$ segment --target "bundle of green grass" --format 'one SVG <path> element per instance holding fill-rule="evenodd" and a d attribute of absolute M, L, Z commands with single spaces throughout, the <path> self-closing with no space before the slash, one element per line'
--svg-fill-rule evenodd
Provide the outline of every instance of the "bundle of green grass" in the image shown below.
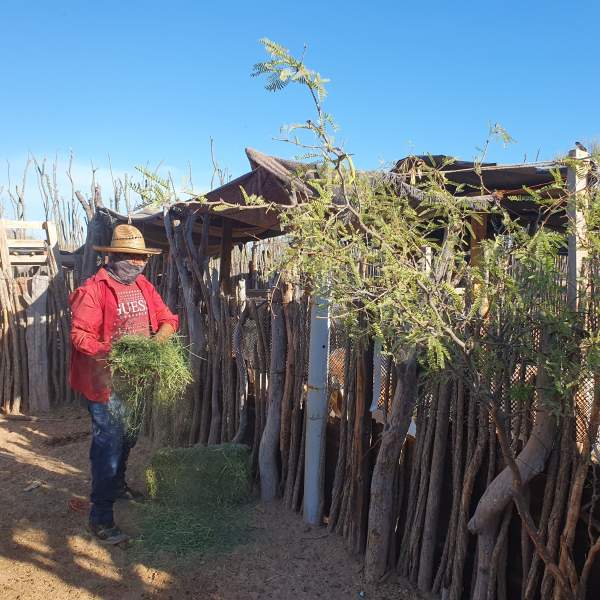
<path fill-rule="evenodd" d="M 146 472 L 146 479 L 149 495 L 154 500 L 160 503 L 175 506 L 215 507 L 236 505 L 245 502 L 250 495 L 251 485 L 249 450 L 246 445 L 228 443 L 206 447 L 198 446 L 187 448 L 163 448 L 154 455 Z"/>
<path fill-rule="evenodd" d="M 175 336 L 166 341 L 158 342 L 154 338 L 138 335 L 125 335 L 115 342 L 108 357 L 108 361 L 113 381 L 113 389 L 125 405 L 126 415 L 131 424 L 140 425 L 148 405 L 155 404 L 163 408 L 172 407 L 185 392 L 186 388 L 193 381 L 185 350 L 179 337 Z"/>
<path fill-rule="evenodd" d="M 141 534 L 139 550 L 155 557 L 157 552 L 165 551 L 179 558 L 189 555 L 223 552 L 249 540 L 249 501 L 251 497 L 251 469 L 249 448 L 244 445 L 230 443 L 206 447 L 198 446 L 188 448 L 163 448 L 154 455 L 146 471 L 146 481 L 151 502 L 142 506 Z"/>

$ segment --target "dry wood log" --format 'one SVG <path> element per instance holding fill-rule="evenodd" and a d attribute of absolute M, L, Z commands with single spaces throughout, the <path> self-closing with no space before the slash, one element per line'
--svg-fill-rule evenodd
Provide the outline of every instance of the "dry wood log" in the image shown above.
<path fill-rule="evenodd" d="M 292 508 L 297 512 L 301 510 L 302 504 L 302 499 L 304 475 L 305 455 L 306 427 L 306 420 L 307 412 L 303 407 L 301 416 L 302 425 L 301 432 L 301 440 L 299 454 L 298 466 L 296 472 L 296 478 L 294 484 L 292 499 Z M 304 407 L 305 397 L 302 403 Z"/>
<path fill-rule="evenodd" d="M 6 278 L 6 297 L 5 301 L 10 311 L 9 317 L 10 329 L 10 335 L 12 342 L 11 350 L 13 353 L 13 399 L 11 410 L 14 414 L 27 410 L 27 394 L 26 381 L 27 375 L 25 361 L 27 356 L 23 329 L 23 323 L 19 316 L 21 308 L 16 289 L 16 284 L 12 278 Z"/>
<path fill-rule="evenodd" d="M 409 571 L 408 560 L 412 522 L 415 514 L 420 478 L 420 470 L 422 463 L 420 459 L 425 443 L 425 432 L 427 423 L 425 402 L 423 398 L 419 398 L 419 394 L 417 391 L 416 443 L 416 447 L 412 464 L 408 495 L 406 515 L 401 515 L 402 518 L 400 522 L 403 532 L 401 537 L 400 550 L 396 566 L 397 571 L 404 576 L 408 576 Z"/>
<path fill-rule="evenodd" d="M 346 541 L 351 552 L 358 554 L 364 552 L 367 540 L 370 475 L 369 455 L 372 423 L 370 408 L 372 402 L 373 382 L 373 344 L 370 340 L 364 342 L 357 352 L 356 387 L 356 414 L 354 426 L 354 440 L 352 461 L 351 496 L 351 509 L 349 513 L 349 534 Z"/>
<path fill-rule="evenodd" d="M 408 562 L 407 568 L 409 577 L 413 583 L 416 583 L 418 574 L 419 551 L 424 524 L 427 498 L 431 472 L 431 462 L 436 421 L 436 417 L 440 398 L 439 384 L 437 383 L 432 386 L 432 396 L 427 417 L 427 424 L 425 432 L 425 440 L 422 453 L 419 457 L 422 463 L 420 468 L 421 476 L 419 484 L 419 492 L 417 496 L 414 519 L 411 525 L 411 534 L 409 543 Z"/>
<path fill-rule="evenodd" d="M 468 461 L 463 482 L 461 501 L 457 531 L 457 540 L 452 569 L 452 576 L 448 596 L 450 600 L 460 600 L 463 592 L 463 581 L 465 560 L 467 555 L 468 535 L 468 518 L 475 479 L 480 469 L 489 437 L 488 435 L 489 413 L 487 407 L 483 404 L 478 405 L 478 416 L 477 441 L 472 456 L 468 457 Z M 472 402 L 477 402 L 477 398 L 472 398 Z"/>
<path fill-rule="evenodd" d="M 177 268 L 172 250 L 168 254 L 166 275 L 164 284 L 164 288 L 162 293 L 167 305 L 171 311 L 176 312 L 177 308 L 177 303 L 179 292 L 177 273 Z"/>
<path fill-rule="evenodd" d="M 245 281 L 241 280 L 238 285 L 239 293 L 239 303 L 238 307 L 239 315 L 233 334 L 233 349 L 237 370 L 237 403 L 239 407 L 239 421 L 237 431 L 233 440 L 236 443 L 241 443 L 246 440 L 248 427 L 248 376 L 247 367 L 243 352 L 242 343 L 244 328 L 244 324 L 249 314 L 249 310 L 246 305 L 245 285 Z"/>
<path fill-rule="evenodd" d="M 344 352 L 344 389 L 342 397 L 342 403 L 339 426 L 340 433 L 339 442 L 339 447 L 333 486 L 328 525 L 329 531 L 334 531 L 336 527 L 343 497 L 344 477 L 346 472 L 347 452 L 348 423 L 349 417 L 348 401 L 350 394 L 350 384 L 354 379 L 355 375 L 354 371 L 356 362 L 353 359 L 350 341 L 347 340 Z"/>
<path fill-rule="evenodd" d="M 513 512 L 513 505 L 508 505 L 504 512 L 498 535 L 491 556 L 490 565 L 489 586 L 487 592 L 486 600 L 507 600 L 506 579 L 506 563 L 508 543 L 508 531 Z"/>
<path fill-rule="evenodd" d="M 232 220 L 223 217 L 221 240 L 220 264 L 219 283 L 219 287 L 224 295 L 231 295 L 232 291 L 231 284 L 231 262 L 233 245 L 232 238 Z"/>
<path fill-rule="evenodd" d="M 259 448 L 259 464 L 261 495 L 261 499 L 266 502 L 272 501 L 278 495 L 280 478 L 278 466 L 278 456 L 281 421 L 281 405 L 284 392 L 286 364 L 286 348 L 287 342 L 284 318 L 282 293 L 279 289 L 274 288 L 271 300 L 271 359 L 269 373 L 268 413 Z"/>
<path fill-rule="evenodd" d="M 2 367 L 1 371 L 2 377 L 2 395 L 0 406 L 4 412 L 9 413 L 13 411 L 13 399 L 18 398 L 12 395 L 15 369 L 14 362 L 18 357 L 13 354 L 13 329 L 12 303 L 8 291 L 6 278 L 4 273 L 0 268 L 0 308 L 2 312 L 1 346 L 2 350 L 0 357 Z"/>
<path fill-rule="evenodd" d="M 210 401 L 212 390 L 212 356 L 210 353 L 207 360 L 203 362 L 203 370 L 204 376 L 202 380 L 203 386 L 201 391 L 202 395 L 202 403 L 200 423 L 199 444 L 206 445 L 208 444 L 211 416 L 211 405 Z"/>
<path fill-rule="evenodd" d="M 417 396 L 417 376 L 416 355 L 413 351 L 397 368 L 397 381 L 391 407 L 391 413 L 383 433 L 371 485 L 367 544 L 365 558 L 365 575 L 368 581 L 374 582 L 380 579 L 387 570 L 387 561 L 393 528 L 394 516 L 392 511 L 393 497 L 393 479 L 398 468 L 398 463 L 412 417 Z"/>
<path fill-rule="evenodd" d="M 221 400 L 222 381 L 221 377 L 222 369 L 222 348 L 224 332 L 221 323 L 221 300 L 218 282 L 218 272 L 214 268 L 209 281 L 206 274 L 208 285 L 202 287 L 207 296 L 207 309 L 209 317 L 209 343 L 212 369 L 211 376 L 212 387 L 211 394 L 211 418 L 209 432 L 208 444 L 211 445 L 220 443 L 222 417 Z"/>
<path fill-rule="evenodd" d="M 398 537 L 399 516 L 404 506 L 404 493 L 408 486 L 408 482 L 407 478 L 409 471 L 407 467 L 409 459 L 409 450 L 406 441 L 402 449 L 398 465 L 395 471 L 393 500 L 392 509 L 393 519 L 390 545 L 389 549 L 387 562 L 390 569 L 394 569 L 397 563 L 399 554 Z M 396 386 L 395 376 L 392 378 L 394 391 Z M 391 363 L 388 367 L 389 369 L 393 368 Z"/>
<path fill-rule="evenodd" d="M 357 359 L 356 352 L 356 347 L 351 352 L 351 363 L 349 369 L 349 377 L 346 383 L 347 387 L 347 413 L 348 417 L 346 441 L 346 463 L 345 470 L 343 474 L 343 483 L 342 496 L 337 523 L 334 524 L 334 531 L 346 538 L 348 529 L 349 519 L 348 517 L 352 491 L 351 480 L 353 453 L 354 438 L 353 433 L 355 425 L 356 415 L 356 404 L 355 400 Z"/>
<path fill-rule="evenodd" d="M 74 393 L 68 382 L 68 374 L 70 363 L 71 348 L 70 339 L 70 329 L 71 323 L 68 296 L 67 281 L 63 272 L 56 228 L 55 223 L 45 222 L 44 227 L 47 232 L 49 249 L 48 256 L 48 270 L 51 280 L 48 290 L 48 297 L 53 307 L 53 313 L 55 317 L 55 324 L 54 329 L 55 333 L 54 356 L 58 358 L 56 371 L 58 371 L 58 388 L 55 394 L 55 401 L 70 403 L 73 399 Z"/>
<path fill-rule="evenodd" d="M 211 394 L 211 416 L 208 441 L 209 446 L 220 443 L 221 427 L 221 382 L 222 355 L 220 351 L 221 341 L 222 335 L 217 325 L 214 331 L 217 334 L 212 338 L 211 345 L 214 349 L 211 358 L 211 367 L 212 365 L 211 380 L 212 385 Z"/>
<path fill-rule="evenodd" d="M 257 479 L 259 475 L 258 468 L 258 459 L 260 442 L 264 425 L 263 420 L 263 414 L 262 405 L 265 400 L 264 386 L 265 382 L 264 363 L 260 353 L 255 347 L 254 354 L 254 362 L 257 366 L 257 372 L 255 373 L 254 394 L 254 405 L 255 409 L 254 430 L 253 441 L 251 457 L 252 471 Z"/>
<path fill-rule="evenodd" d="M 544 469 L 557 434 L 557 418 L 549 412 L 550 401 L 549 394 L 552 388 L 544 361 L 549 345 L 548 333 L 543 333 L 541 345 L 541 355 L 538 365 L 536 386 L 538 402 L 537 418 L 532 432 L 523 449 L 516 459 L 516 463 L 519 469 L 522 487 L 527 485 L 532 479 Z M 485 490 L 469 523 L 469 530 L 473 533 L 485 537 L 488 541 L 493 538 L 497 529 L 501 513 L 515 493 L 512 470 L 507 466 Z M 476 591 L 475 600 L 485 597 L 489 586 L 487 564 L 481 564 L 476 577 Z"/>
<path fill-rule="evenodd" d="M 573 557 L 573 548 L 577 523 L 580 515 L 584 487 L 588 473 L 592 449 L 598 439 L 598 434 L 600 426 L 600 392 L 596 386 L 591 408 L 588 427 L 582 443 L 581 452 L 575 453 L 573 478 L 567 508 L 565 523 L 561 538 L 559 561 L 559 570 L 568 576 L 572 594 L 579 600 L 584 600 L 586 592 L 589 573 L 600 547 L 598 541 L 591 547 L 587 554 L 580 579 L 577 575 Z M 554 596 L 554 600 L 561 600 L 567 596 L 564 589 L 556 584 Z"/>
<path fill-rule="evenodd" d="M 258 309 L 254 300 L 248 302 L 249 313 L 256 325 L 257 337 L 257 341 L 254 351 L 254 362 L 256 369 L 254 387 L 254 406 L 255 412 L 252 454 L 252 463 L 253 473 L 258 474 L 258 456 L 260 441 L 262 435 L 263 425 L 262 417 L 263 413 L 262 407 L 264 392 L 264 383 L 266 367 L 265 333 L 263 327 L 263 323 L 259 315 Z"/>
<path fill-rule="evenodd" d="M 541 514 L 538 529 L 538 534 L 544 543 L 547 544 L 547 530 L 554 498 L 557 490 L 557 479 L 559 456 L 559 448 L 554 448 L 551 454 L 544 490 L 544 495 Z M 532 600 L 537 592 L 539 587 L 539 582 L 541 560 L 538 554 L 534 552 L 528 572 L 523 573 L 522 597 L 526 600 Z M 552 558 L 555 560 L 555 555 L 551 554 Z"/>
<path fill-rule="evenodd" d="M 200 369 L 200 362 L 205 344 L 204 330 L 195 298 L 195 286 L 184 261 L 185 245 L 185 239 L 181 224 L 174 228 L 169 211 L 166 207 L 163 213 L 165 230 L 170 247 L 170 251 L 176 266 L 183 294 L 188 328 L 190 347 L 190 366 L 198 382 Z M 179 419 L 177 428 L 176 439 L 188 442 L 190 437 L 189 428 L 189 420 L 186 413 L 191 411 L 184 410 L 180 412 L 184 418 Z M 196 398 L 198 394 L 192 394 L 192 398 Z"/>
<path fill-rule="evenodd" d="M 199 365 L 199 370 L 195 377 L 195 381 L 188 391 L 191 396 L 191 400 L 190 403 L 192 408 L 191 423 L 190 427 L 188 445 L 192 446 L 198 443 L 200 434 L 200 424 L 202 412 L 203 388 L 202 383 L 205 383 L 206 379 L 205 361 L 202 361 Z"/>
<path fill-rule="evenodd" d="M 557 479 L 557 488 L 554 494 L 553 503 L 548 525 L 546 547 L 551 558 L 556 561 L 558 557 L 559 543 L 559 536 L 561 532 L 561 527 L 565 512 L 568 495 L 571 486 L 572 472 L 572 458 L 574 447 L 574 425 L 572 419 L 563 419 L 560 448 L 559 468 Z M 550 599 L 554 583 L 549 569 L 545 568 L 541 588 L 541 597 Z"/>
<path fill-rule="evenodd" d="M 527 580 L 526 574 L 529 573 L 533 556 L 532 554 L 533 548 L 526 527 L 522 526 L 520 531 L 521 553 L 521 597 L 524 597 Z M 524 504 L 529 512 L 531 509 L 531 492 L 528 486 L 523 492 Z M 540 538 L 545 543 L 545 536 L 542 534 Z M 539 525 L 538 528 L 538 536 L 539 532 Z M 533 553 L 537 556 L 537 553 Z"/>
<path fill-rule="evenodd" d="M 571 600 L 575 597 L 570 588 L 572 584 L 570 572 L 567 578 L 549 555 L 546 547 L 539 538 L 533 519 L 525 503 L 519 468 L 513 455 L 509 444 L 507 430 L 504 420 L 498 417 L 498 408 L 494 406 L 492 410 L 492 416 L 497 427 L 498 439 L 504 460 L 508 463 L 513 475 L 514 487 L 513 500 L 518 512 L 523 527 L 525 527 L 535 547 L 535 551 L 539 554 L 565 598 Z"/>
<path fill-rule="evenodd" d="M 435 437 L 431 465 L 431 471 L 421 545 L 421 552 L 419 561 L 418 586 L 420 590 L 429 591 L 432 586 L 434 552 L 436 547 L 436 538 L 438 531 L 439 516 L 442 499 L 442 486 L 444 475 L 447 452 L 447 439 L 450 407 L 453 383 L 449 381 L 440 383 L 440 394 L 438 402 Z"/>
<path fill-rule="evenodd" d="M 64 372 L 62 362 L 66 359 L 59 349 L 58 312 L 53 294 L 48 292 L 47 337 L 47 345 L 46 350 L 48 358 L 49 380 L 49 394 L 54 402 L 59 401 L 62 397 L 63 390 L 61 376 Z"/>
<path fill-rule="evenodd" d="M 227 422 L 227 427 L 226 431 L 227 441 L 231 441 L 234 437 L 237 430 L 237 412 L 236 408 L 237 402 L 237 371 L 233 355 L 232 343 L 233 333 L 233 318 L 229 312 L 229 307 L 226 311 L 227 323 L 227 334 L 225 346 L 225 350 L 227 367 L 226 375 L 228 380 L 228 399 Z"/>
<path fill-rule="evenodd" d="M 296 359 L 296 319 L 297 305 L 291 302 L 291 295 L 292 289 L 290 285 L 286 291 L 290 296 L 284 299 L 283 307 L 287 342 L 287 353 L 285 367 L 284 387 L 281 406 L 280 450 L 282 470 L 281 481 L 284 489 L 287 476 L 290 446 L 291 426 L 291 416 L 293 400 L 293 392 L 295 383 L 294 376 L 294 362 Z"/>
<path fill-rule="evenodd" d="M 32 413 L 41 412 L 47 412 L 50 408 L 48 392 L 48 374 L 47 323 L 48 295 L 49 277 L 37 274 L 30 281 L 30 294 L 23 297 L 27 305 L 25 311 L 27 320 L 26 335 L 26 359 L 28 363 L 28 375 L 29 379 L 28 388 L 29 393 L 28 397 L 29 409 Z"/>
<path fill-rule="evenodd" d="M 99 254 L 93 247 L 98 246 L 108 245 L 110 242 L 111 231 L 101 214 L 95 211 L 88 223 L 86 241 L 82 260 L 80 280 L 76 283 L 80 285 L 90 277 L 96 273 Z"/>
<path fill-rule="evenodd" d="M 231 355 L 230 336 L 229 313 L 229 304 L 226 297 L 221 296 L 220 302 L 221 314 L 220 326 L 222 330 L 221 343 L 219 350 L 221 354 L 221 387 L 222 391 L 221 398 L 222 411 L 221 432 L 221 442 L 229 442 L 233 434 L 229 437 L 229 432 L 232 427 L 233 413 L 233 398 L 231 392 Z"/>
<path fill-rule="evenodd" d="M 463 381 L 459 378 L 456 388 L 452 410 L 452 504 L 448 529 L 442 555 L 433 587 L 434 593 L 439 593 L 442 585 L 448 587 L 451 565 L 451 554 L 456 542 L 456 534 L 461 495 L 460 493 L 463 474 L 463 452 L 465 405 L 465 393 Z"/>
<path fill-rule="evenodd" d="M 476 547 L 476 561 L 473 571 L 475 575 L 472 580 L 471 598 L 483 600 L 490 594 L 496 594 L 496 582 L 491 580 L 491 574 L 494 570 L 492 563 L 494 553 L 497 543 L 502 514 L 498 514 L 478 537 Z M 494 421 L 490 420 L 488 427 L 488 465 L 486 483 L 486 490 L 490 485 L 496 473 L 496 429 Z M 493 386 L 490 382 L 485 381 L 485 385 L 493 399 L 493 406 L 499 406 L 502 402 L 502 390 L 500 385 Z M 500 548 L 496 554 L 496 560 L 500 559 L 501 554 Z"/>
<path fill-rule="evenodd" d="M 226 350 L 228 354 L 228 364 L 230 384 L 230 402 L 228 424 L 228 441 L 232 441 L 239 427 L 239 412 L 238 389 L 238 376 L 237 367 L 233 353 L 233 329 L 238 317 L 229 316 L 228 321 L 228 341 Z M 237 302 L 235 302 L 235 315 L 239 315 L 239 311 L 237 307 Z"/>
<path fill-rule="evenodd" d="M 297 346 L 295 352 L 297 359 L 294 363 L 294 374 L 293 404 L 291 416 L 290 439 L 290 446 L 288 458 L 287 478 L 285 483 L 284 504 L 289 508 L 293 508 L 293 498 L 295 482 L 298 476 L 300 456 L 303 432 L 302 404 L 303 400 L 303 389 L 305 381 L 308 340 L 307 305 L 305 301 L 299 305 L 297 318 L 298 330 L 295 339 Z"/>

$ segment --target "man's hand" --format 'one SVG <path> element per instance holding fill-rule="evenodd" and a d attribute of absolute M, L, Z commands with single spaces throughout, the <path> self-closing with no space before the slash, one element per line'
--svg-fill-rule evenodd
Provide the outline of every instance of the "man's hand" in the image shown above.
<path fill-rule="evenodd" d="M 98 352 L 94 357 L 95 359 L 99 361 L 106 360 L 112 348 L 112 344 L 109 342 L 104 342 Z"/>
<path fill-rule="evenodd" d="M 160 343 L 164 343 L 172 336 L 175 331 L 172 325 L 165 323 L 161 325 L 155 336 L 155 340 Z"/>

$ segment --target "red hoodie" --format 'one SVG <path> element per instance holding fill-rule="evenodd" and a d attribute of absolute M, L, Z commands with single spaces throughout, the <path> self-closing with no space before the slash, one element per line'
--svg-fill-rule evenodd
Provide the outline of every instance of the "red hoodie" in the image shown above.
<path fill-rule="evenodd" d="M 73 389 L 83 394 L 88 400 L 103 403 L 108 401 L 111 390 L 110 372 L 106 364 L 106 356 L 110 350 L 117 322 L 117 297 L 115 289 L 115 282 L 102 267 L 96 275 L 90 278 L 69 297 L 72 314 L 72 323 L 71 334 L 72 350 L 70 370 L 70 384 Z M 156 333 L 162 324 L 169 324 L 177 331 L 179 320 L 164 303 L 156 289 L 144 276 L 140 274 L 135 282 L 147 303 L 151 333 Z"/>

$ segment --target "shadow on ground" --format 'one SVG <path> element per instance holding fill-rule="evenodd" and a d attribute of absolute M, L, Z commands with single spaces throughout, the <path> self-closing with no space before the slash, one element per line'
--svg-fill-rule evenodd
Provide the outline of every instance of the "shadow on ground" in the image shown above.
<path fill-rule="evenodd" d="M 61 598 L 115 600 L 155 598 L 229 600 L 304 598 L 308 599 L 325 598 L 329 600 L 366 597 L 372 600 L 412 599 L 417 597 L 401 583 L 393 581 L 374 589 L 364 586 L 359 562 L 349 556 L 339 538 L 326 534 L 324 530 L 306 528 L 299 516 L 286 510 L 277 502 L 269 506 L 258 504 L 247 507 L 248 527 L 252 532 L 224 550 L 178 557 L 171 553 L 154 549 L 149 553 L 135 544 L 129 548 L 103 546 L 90 537 L 86 529 L 87 515 L 68 509 L 69 499 L 73 496 L 86 499 L 89 487 L 89 422 L 84 410 L 74 409 L 51 420 L 25 421 L 0 420 L 0 599 L 32 600 Z M 148 440 L 141 439 L 131 455 L 129 481 L 136 487 L 143 489 L 143 471 L 152 450 Z M 131 533 L 139 533 L 139 514 L 131 504 L 118 503 L 116 513 L 119 524 Z M 220 531 L 217 521 L 213 530 Z"/>

